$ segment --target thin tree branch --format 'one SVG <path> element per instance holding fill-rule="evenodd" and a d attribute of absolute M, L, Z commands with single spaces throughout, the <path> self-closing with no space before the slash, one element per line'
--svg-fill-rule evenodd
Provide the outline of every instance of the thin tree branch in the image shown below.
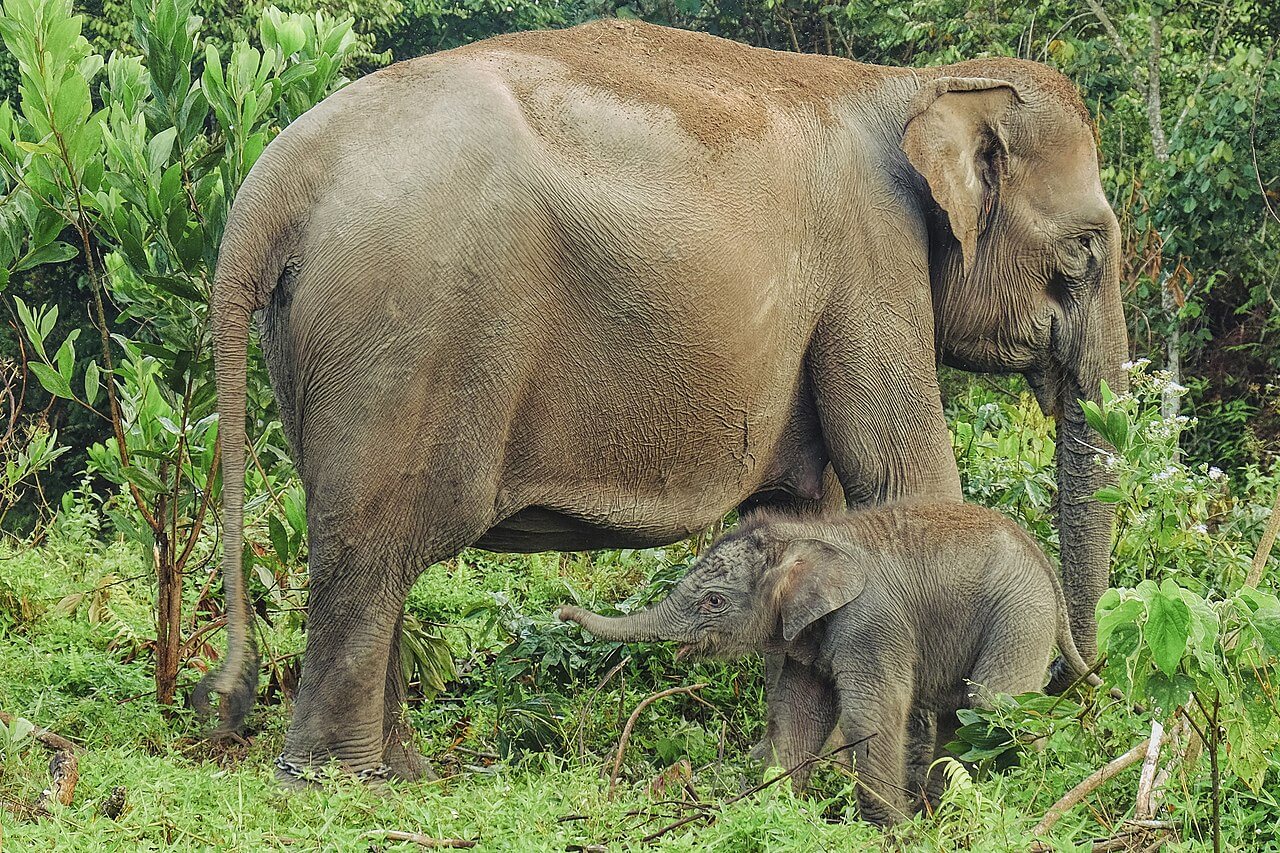
<path fill-rule="evenodd" d="M 1251 568 L 1245 581 L 1246 586 L 1256 588 L 1260 581 L 1264 570 L 1280 530 L 1280 488 L 1277 488 L 1277 494 L 1267 524 L 1252 562 Z"/>
<path fill-rule="evenodd" d="M 1251 156 L 1255 174 L 1255 179 L 1259 187 L 1262 199 L 1266 209 L 1273 219 L 1280 223 L 1280 216 L 1272 206 L 1258 166 L 1256 145 L 1257 113 L 1258 104 L 1267 72 L 1275 56 L 1277 47 L 1280 42 L 1279 35 L 1273 41 L 1259 74 L 1259 79 L 1253 101 L 1250 128 L 1250 142 Z"/>
<path fill-rule="evenodd" d="M 1109 15 L 1101 4 L 1100 0 L 1085 0 L 1087 5 L 1101 24 L 1117 51 L 1128 64 L 1132 65 L 1134 61 L 1132 55 Z"/>
<path fill-rule="evenodd" d="M 1153 7 L 1149 22 L 1149 32 L 1150 36 L 1147 60 L 1147 113 L 1152 139 L 1153 152 L 1159 162 L 1166 162 L 1169 157 L 1167 140 L 1163 126 L 1161 98 L 1161 84 L 1159 64 L 1163 25 L 1162 17 L 1157 9 Z"/>

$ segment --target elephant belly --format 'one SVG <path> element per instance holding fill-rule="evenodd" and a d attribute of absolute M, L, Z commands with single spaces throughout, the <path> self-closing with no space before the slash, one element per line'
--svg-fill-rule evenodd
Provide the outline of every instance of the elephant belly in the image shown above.
<path fill-rule="evenodd" d="M 475 547 L 503 553 L 530 553 L 550 550 L 573 551 L 606 548 L 644 548 L 665 545 L 688 537 L 694 530 L 677 523 L 628 529 L 611 524 L 592 523 L 565 513 L 539 506 L 532 506 L 519 511 L 491 528 L 475 543 Z"/>
<path fill-rule="evenodd" d="M 713 442 L 701 445 L 695 459 L 666 459 L 656 464 L 626 466 L 579 464 L 567 466 L 548 479 L 519 477 L 500 492 L 498 520 L 475 544 L 484 549 L 506 552 L 655 547 L 675 542 L 711 527 L 734 508 L 798 500 L 815 502 L 823 497 L 825 471 L 828 461 L 820 432 L 806 405 L 793 410 L 783 431 L 765 446 Z"/>

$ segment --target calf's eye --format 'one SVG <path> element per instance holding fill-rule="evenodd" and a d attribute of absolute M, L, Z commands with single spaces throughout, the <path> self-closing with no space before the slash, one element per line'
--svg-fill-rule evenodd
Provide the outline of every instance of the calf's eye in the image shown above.
<path fill-rule="evenodd" d="M 704 607 L 709 611 L 717 611 L 722 610 L 726 606 L 727 602 L 724 596 L 718 593 L 710 593 L 703 598 Z"/>

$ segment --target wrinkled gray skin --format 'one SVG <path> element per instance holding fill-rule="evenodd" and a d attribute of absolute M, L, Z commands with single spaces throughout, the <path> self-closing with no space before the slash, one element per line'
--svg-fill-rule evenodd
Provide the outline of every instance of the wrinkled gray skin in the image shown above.
<path fill-rule="evenodd" d="M 755 514 L 701 557 L 665 600 L 641 612 L 611 619 L 569 605 L 558 610 L 560 619 L 577 622 L 599 638 L 615 641 L 671 640 L 682 644 L 681 653 L 732 658 L 751 652 L 781 653 L 809 687 L 771 700 L 770 738 L 778 763 L 789 770 L 819 752 L 838 724 L 844 742 L 854 742 L 862 815 L 883 825 L 909 815 L 909 792 L 922 793 L 924 778 L 938 748 L 955 738 L 957 708 L 982 707 L 996 693 L 1018 694 L 1042 689 L 1051 651 L 1056 643 L 1073 678 L 1089 673 L 1072 640 L 1057 575 L 1035 542 L 1016 524 L 992 510 L 960 503 L 909 502 L 837 516 L 797 519 Z M 801 787 L 809 776 L 806 766 L 792 776 Z"/>
<path fill-rule="evenodd" d="M 842 59 L 760 51 L 707 36 L 630 22 L 601 21 L 562 31 L 510 35 L 395 65 L 346 87 L 288 126 L 261 156 L 233 201 L 211 299 L 223 459 L 228 653 L 197 699 L 216 693 L 226 729 L 240 727 L 257 678 L 241 564 L 247 340 L 254 311 L 286 433 L 306 491 L 310 550 L 308 645 L 283 757 L 299 766 L 335 760 L 356 772 L 387 765 L 407 779 L 425 771 L 399 715 L 404 694 L 395 650 L 404 599 L 422 569 L 469 546 L 516 552 L 660 545 L 707 528 L 735 506 L 845 500 L 855 506 L 912 495 L 961 496 L 935 375 L 938 360 L 973 370 L 1024 372 L 1059 423 L 1060 520 L 1069 604 L 1082 652 L 1094 653 L 1093 605 L 1107 585 L 1112 515 L 1089 496 L 1105 482 L 1075 400 L 1097 397 L 1100 379 L 1122 388 L 1126 342 L 1118 282 L 1118 224 L 1103 195 L 1088 115 L 1068 81 L 1039 64 L 1001 58 L 919 70 L 865 66 Z M 779 681 L 806 678 L 782 666 Z"/>

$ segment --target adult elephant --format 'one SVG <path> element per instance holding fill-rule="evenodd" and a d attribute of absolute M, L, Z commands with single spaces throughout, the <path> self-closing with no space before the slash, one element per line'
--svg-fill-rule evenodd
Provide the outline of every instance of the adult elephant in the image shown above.
<path fill-rule="evenodd" d="M 705 528 L 745 501 L 819 500 L 829 465 L 851 505 L 919 494 L 960 497 L 958 478 L 940 402 L 935 363 L 1026 374 L 1045 408 L 1059 415 L 1060 532 L 1073 629 L 1085 657 L 1095 653 L 1093 606 L 1107 584 L 1111 515 L 1090 496 L 1103 482 L 1076 399 L 1096 396 L 1101 378 L 1119 387 L 1126 342 L 1118 283 L 1118 225 L 1101 189 L 1091 121 L 1070 83 L 1039 64 L 998 58 L 924 70 L 872 67 L 841 59 L 760 50 L 699 34 L 629 22 L 601 21 L 566 30 L 505 36 L 388 67 L 338 92 L 288 127 L 264 152 L 234 202 L 222 245 L 212 306 L 223 455 L 229 654 L 203 688 L 218 693 L 225 726 L 237 727 L 253 698 L 257 667 L 241 570 L 247 331 L 254 310 L 288 439 L 307 494 L 311 574 L 307 651 L 280 768 L 286 776 L 332 758 L 357 774 L 414 777 L 424 769 L 398 716 L 404 690 L 394 650 L 405 596 L 421 570 L 470 546 L 506 551 L 656 546 Z M 781 675 L 803 691 L 805 674 L 784 668 Z"/>

